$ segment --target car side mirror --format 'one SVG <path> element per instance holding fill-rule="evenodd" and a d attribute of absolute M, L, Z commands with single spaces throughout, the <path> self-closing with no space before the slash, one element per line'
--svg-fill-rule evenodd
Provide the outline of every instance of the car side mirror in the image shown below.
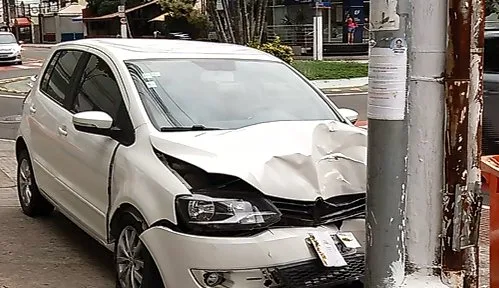
<path fill-rule="evenodd" d="M 345 118 L 349 120 L 352 124 L 356 124 L 354 123 L 357 122 L 359 113 L 354 110 L 346 108 L 343 108 L 339 109 L 340 114 Z"/>
<path fill-rule="evenodd" d="M 19 45 L 23 45 L 24 43 L 25 42 L 21 40 L 19 41 L 18 42 Z"/>
<path fill-rule="evenodd" d="M 75 129 L 82 132 L 101 135 L 110 136 L 112 132 L 113 118 L 106 113 L 101 111 L 87 111 L 74 114 L 72 120 Z"/>

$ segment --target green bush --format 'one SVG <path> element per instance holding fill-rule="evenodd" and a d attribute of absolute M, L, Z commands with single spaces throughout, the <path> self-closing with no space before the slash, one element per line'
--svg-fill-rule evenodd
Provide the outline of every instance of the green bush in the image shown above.
<path fill-rule="evenodd" d="M 270 54 L 279 58 L 289 64 L 293 63 L 293 58 L 294 54 L 292 48 L 289 46 L 282 44 L 278 36 L 274 41 L 267 43 L 263 44 L 251 43 L 249 45 L 250 47 L 258 49 L 262 51 Z"/>

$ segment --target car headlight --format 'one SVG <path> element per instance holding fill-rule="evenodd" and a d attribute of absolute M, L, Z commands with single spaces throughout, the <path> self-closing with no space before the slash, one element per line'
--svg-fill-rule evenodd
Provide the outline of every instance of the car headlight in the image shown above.
<path fill-rule="evenodd" d="M 188 229 L 201 232 L 206 231 L 246 231 L 265 228 L 280 221 L 281 215 L 280 211 L 269 201 L 260 197 L 239 197 L 217 198 L 201 194 L 179 196 L 176 201 L 177 211 L 180 220 Z"/>

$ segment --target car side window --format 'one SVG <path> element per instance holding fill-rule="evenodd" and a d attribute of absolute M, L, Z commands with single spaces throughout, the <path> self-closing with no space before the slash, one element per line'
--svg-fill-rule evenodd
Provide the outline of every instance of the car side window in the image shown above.
<path fill-rule="evenodd" d="M 108 113 L 115 121 L 118 114 L 118 110 L 122 102 L 121 92 L 115 77 L 112 71 L 105 61 L 95 55 L 91 55 L 83 72 L 82 76 L 76 89 L 76 94 L 74 102 L 71 108 L 72 112 L 76 113 L 88 111 L 102 111 Z"/>
<path fill-rule="evenodd" d="M 126 145 L 134 143 L 134 132 L 132 123 L 125 105 L 119 85 L 115 76 L 108 64 L 98 56 L 91 54 L 81 76 L 81 78 L 76 86 L 75 97 L 70 109 L 71 113 L 77 113 L 89 111 L 100 111 L 105 112 L 111 116 L 114 121 L 113 126 L 120 129 L 124 132 L 118 140 Z"/>
<path fill-rule="evenodd" d="M 49 97 L 63 106 L 64 101 L 70 90 L 70 81 L 78 62 L 83 54 L 81 51 L 69 50 L 63 50 L 58 52 L 52 59 L 47 68 L 41 82 L 41 90 Z"/>
<path fill-rule="evenodd" d="M 489 73 L 499 73 L 499 37 L 496 37 L 492 38 L 485 38 L 484 57 L 484 72 Z"/>

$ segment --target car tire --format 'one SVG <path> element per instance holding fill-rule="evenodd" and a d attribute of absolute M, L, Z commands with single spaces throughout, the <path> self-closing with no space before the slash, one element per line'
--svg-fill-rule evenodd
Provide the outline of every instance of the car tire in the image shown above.
<path fill-rule="evenodd" d="M 30 158 L 28 152 L 25 150 L 21 150 L 18 156 L 17 175 L 17 182 L 18 196 L 23 213 L 31 217 L 46 216 L 52 213 L 55 207 L 43 197 L 41 194 L 36 183 Z"/>
<path fill-rule="evenodd" d="M 119 226 L 119 235 L 115 240 L 114 259 L 116 279 L 116 288 L 130 288 L 134 287 L 147 288 L 164 288 L 163 282 L 158 269 L 152 257 L 138 237 L 144 230 L 144 222 L 133 215 L 134 214 L 126 213 L 120 217 Z M 142 282 L 138 281 L 137 277 L 133 277 L 133 281 L 137 281 L 135 286 L 131 286 L 131 273 L 137 273 L 141 276 Z M 131 244 L 126 248 L 126 242 Z M 127 254 L 132 257 L 126 257 Z M 129 279 L 127 281 L 122 279 Z M 136 248 L 140 246 L 142 248 Z"/>
<path fill-rule="evenodd" d="M 23 62 L 21 61 L 19 61 L 15 64 L 18 65 L 22 65 Z"/>

